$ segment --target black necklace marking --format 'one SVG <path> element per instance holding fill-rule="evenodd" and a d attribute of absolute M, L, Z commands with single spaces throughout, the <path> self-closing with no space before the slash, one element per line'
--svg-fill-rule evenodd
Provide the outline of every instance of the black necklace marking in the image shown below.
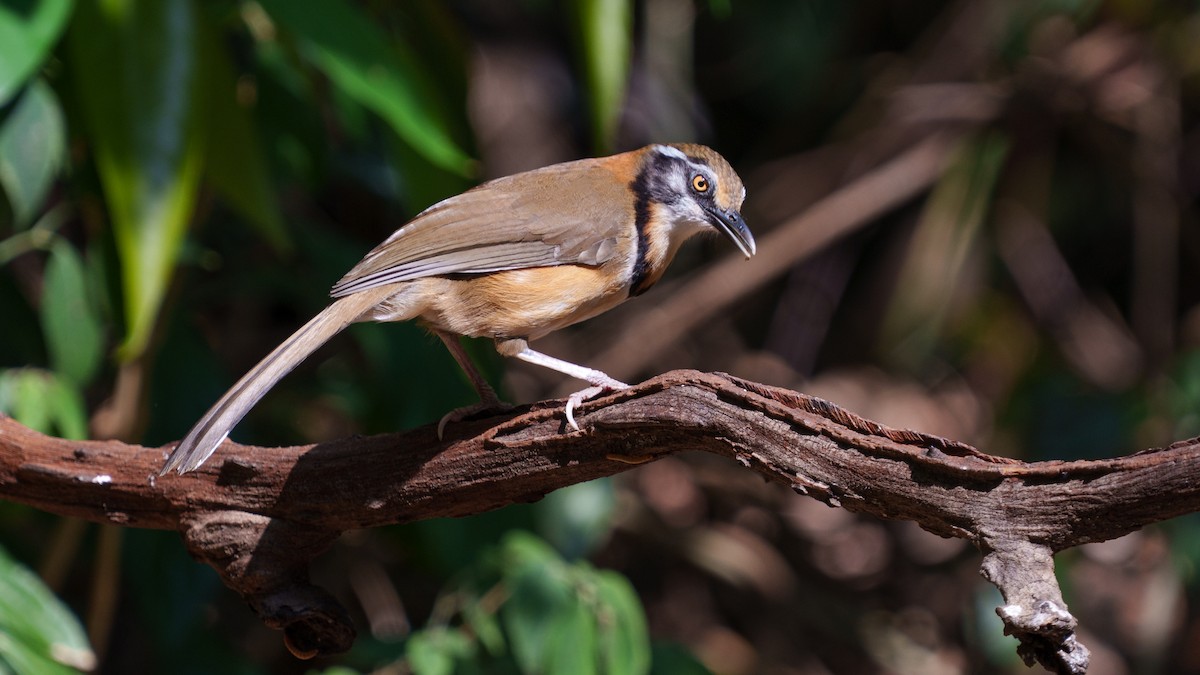
<path fill-rule="evenodd" d="M 630 186 L 634 196 L 636 248 L 629 293 L 630 297 L 637 297 L 655 284 L 648 278 L 650 273 L 648 228 L 652 214 L 652 204 L 671 206 L 686 198 L 695 198 L 710 205 L 715 197 L 715 190 L 700 195 L 682 194 L 671 183 L 669 176 L 694 172 L 697 166 L 709 167 L 710 163 L 705 158 L 688 155 L 684 156 L 659 152 L 652 152 Z"/>
<path fill-rule="evenodd" d="M 636 250 L 630 286 L 630 297 L 634 297 L 647 290 L 641 287 L 646 279 L 648 272 L 648 240 L 647 227 L 651 213 L 650 208 L 648 182 L 649 167 L 647 166 L 637 176 L 631 186 L 635 196 L 634 210 L 635 214 Z"/>
<path fill-rule="evenodd" d="M 652 213 L 651 204 L 658 203 L 670 205 L 675 203 L 682 198 L 673 191 L 665 178 L 670 172 L 679 170 L 678 164 L 682 164 L 684 160 L 653 151 L 631 185 L 635 198 L 634 206 L 637 243 L 634 264 L 630 286 L 630 297 L 636 297 L 650 288 L 654 283 L 647 278 L 650 272 L 650 264 L 647 257 L 649 245 L 648 227 Z"/>

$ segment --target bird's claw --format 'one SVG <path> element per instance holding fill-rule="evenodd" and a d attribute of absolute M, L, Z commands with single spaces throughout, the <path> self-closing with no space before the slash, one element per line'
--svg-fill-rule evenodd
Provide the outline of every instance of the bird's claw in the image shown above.
<path fill-rule="evenodd" d="M 604 393 L 629 388 L 629 385 L 610 378 L 585 389 L 571 394 L 568 398 L 565 409 L 565 416 L 569 426 L 579 432 L 580 428 L 574 417 L 574 410 L 584 402 Z"/>
<path fill-rule="evenodd" d="M 461 421 L 483 411 L 505 411 L 514 407 L 497 399 L 481 401 L 475 404 L 454 409 L 442 416 L 438 423 L 436 431 L 439 441 L 444 439 L 444 430 L 449 423 Z"/>
<path fill-rule="evenodd" d="M 630 388 L 624 383 L 610 378 L 598 382 L 587 388 L 572 394 L 568 397 L 565 410 L 566 419 L 570 427 L 577 431 L 581 430 L 574 416 L 574 410 L 586 401 L 608 392 Z M 439 420 L 436 431 L 439 440 L 443 440 L 446 426 L 451 423 L 460 421 L 481 412 L 492 410 L 501 411 L 510 409 L 514 406 L 502 402 L 498 400 L 485 400 L 475 404 L 455 409 L 447 413 Z"/>

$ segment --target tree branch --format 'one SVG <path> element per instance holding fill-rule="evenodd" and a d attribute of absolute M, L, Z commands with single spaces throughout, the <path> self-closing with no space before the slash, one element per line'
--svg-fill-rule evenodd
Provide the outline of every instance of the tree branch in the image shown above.
<path fill-rule="evenodd" d="M 990 456 L 955 441 L 883 427 L 816 398 L 723 375 L 676 370 L 582 407 L 583 432 L 566 433 L 559 402 L 542 402 L 512 415 L 454 424 L 449 441 L 439 442 L 431 427 L 381 436 L 348 438 L 312 446 L 261 448 L 226 442 L 204 468 L 191 474 L 154 479 L 167 451 L 107 441 L 72 441 L 44 436 L 0 416 L 0 496 L 54 513 L 129 526 L 180 530 L 192 555 L 216 568 L 228 586 L 241 594 L 268 625 L 282 629 L 289 646 L 300 656 L 347 650 L 355 635 L 346 613 L 328 594 L 308 582 L 307 563 L 346 530 L 439 517 L 461 516 L 537 499 L 554 489 L 627 470 L 634 464 L 689 449 L 725 455 L 774 481 L 829 504 L 884 518 L 911 520 L 937 535 L 969 539 L 985 554 L 981 572 L 1001 590 L 1006 604 L 997 610 L 1009 631 L 1021 640 L 1021 656 L 1061 673 L 1084 673 L 1089 653 L 1075 638 L 1076 621 L 1066 608 L 1053 573 L 1053 553 L 1076 545 L 1115 538 L 1151 523 L 1200 509 L 1200 440 L 1192 440 L 1111 460 L 1024 463 Z"/>

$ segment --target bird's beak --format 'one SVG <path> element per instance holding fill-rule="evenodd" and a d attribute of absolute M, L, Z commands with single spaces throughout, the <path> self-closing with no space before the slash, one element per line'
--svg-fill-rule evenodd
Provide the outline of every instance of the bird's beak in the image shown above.
<path fill-rule="evenodd" d="M 709 211 L 720 230 L 729 237 L 748 259 L 756 253 L 756 245 L 753 236 L 739 212 L 733 211 L 724 212 L 718 209 L 712 209 Z"/>

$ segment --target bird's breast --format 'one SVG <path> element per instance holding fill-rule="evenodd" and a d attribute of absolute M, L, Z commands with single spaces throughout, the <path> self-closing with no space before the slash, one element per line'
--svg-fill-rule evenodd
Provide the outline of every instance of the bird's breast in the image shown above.
<path fill-rule="evenodd" d="M 609 310 L 629 297 L 628 274 L 619 263 L 596 266 L 566 265 L 511 270 L 458 279 L 450 278 L 421 280 L 430 288 L 425 294 L 428 303 L 420 316 L 423 321 L 437 328 L 462 335 L 495 338 L 521 337 L 531 340 Z"/>

